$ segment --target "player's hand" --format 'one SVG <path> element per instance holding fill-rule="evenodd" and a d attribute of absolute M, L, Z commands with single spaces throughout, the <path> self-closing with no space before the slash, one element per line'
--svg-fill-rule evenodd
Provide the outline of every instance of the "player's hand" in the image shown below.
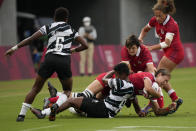
<path fill-rule="evenodd" d="M 75 48 L 72 48 L 70 51 L 71 55 L 72 54 L 76 52 Z"/>
<path fill-rule="evenodd" d="M 138 114 L 139 117 L 145 117 L 146 115 L 146 113 L 141 111 L 139 111 Z"/>
<path fill-rule="evenodd" d="M 171 102 L 173 103 L 168 106 L 168 107 L 170 111 L 173 110 L 177 109 L 176 108 L 176 104 L 177 106 L 176 102 Z"/>
<path fill-rule="evenodd" d="M 139 38 L 138 39 L 141 45 L 142 43 L 143 45 L 143 40 Z"/>
<path fill-rule="evenodd" d="M 8 56 L 10 56 L 16 51 L 12 49 L 12 48 L 8 50 L 7 50 L 5 54 L 3 55 Z"/>
<path fill-rule="evenodd" d="M 146 46 L 150 52 L 151 50 L 152 52 L 152 46 Z"/>

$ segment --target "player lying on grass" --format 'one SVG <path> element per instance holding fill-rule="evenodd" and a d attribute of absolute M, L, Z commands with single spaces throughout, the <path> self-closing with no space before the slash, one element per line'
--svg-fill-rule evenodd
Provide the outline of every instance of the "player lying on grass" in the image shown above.
<path fill-rule="evenodd" d="M 149 95 L 147 94 L 152 94 L 151 96 L 153 96 L 153 92 L 151 83 L 145 82 L 144 84 L 144 76 L 147 82 L 148 80 L 147 76 L 154 80 L 154 78 L 152 74 L 145 72 L 141 73 L 137 73 L 140 75 L 137 75 L 131 78 L 135 84 L 138 88 L 142 88 L 140 90 L 135 88 L 134 92 L 135 91 L 137 95 L 142 94 L 143 94 L 143 90 L 147 90 L 145 91 L 148 92 L 145 96 L 148 98 Z M 176 106 L 175 103 L 171 104 L 170 106 L 166 108 L 160 109 L 159 106 L 154 99 L 151 99 L 151 100 L 153 103 L 153 108 L 156 115 L 165 115 L 169 113 L 169 111 L 174 110 Z M 157 74 L 157 80 L 158 80 L 160 84 L 164 83 L 168 81 L 170 75 L 168 73 L 168 77 L 166 73 L 164 75 L 164 71 L 166 70 L 160 70 Z M 34 109 L 31 111 L 39 118 L 44 118 L 45 116 L 50 114 L 51 113 L 47 111 L 51 109 L 49 108 L 42 111 L 41 111 Z M 140 107 L 134 104 L 135 109 L 139 116 L 143 116 L 145 115 L 141 113 L 141 111 Z M 59 98 L 57 97 L 53 97 L 55 98 L 51 98 L 50 101 L 55 103 L 55 101 Z M 84 95 L 81 95 L 79 96 L 89 97 L 89 95 L 85 95 L 86 94 L 80 93 Z M 107 75 L 105 75 L 101 77 L 103 78 Z M 145 88 L 144 85 L 145 83 L 149 83 L 145 85 Z M 158 94 L 158 98 L 160 95 L 161 94 Z M 135 81 L 135 83 L 133 79 L 137 80 Z M 137 103 L 137 100 L 135 100 L 136 102 L 134 103 Z M 147 86 L 151 85 L 150 86 L 150 87 Z M 140 84 L 138 83 L 142 83 Z M 108 89 L 107 91 L 109 91 Z M 142 81 L 143 79 L 143 82 Z M 139 82 L 136 82 L 137 81 Z M 143 86 L 142 84 L 143 83 Z"/>
<path fill-rule="evenodd" d="M 50 115 L 49 120 L 55 120 L 55 115 L 60 112 L 64 111 L 70 107 L 74 107 L 74 108 L 86 113 L 87 118 L 88 117 L 105 118 L 110 118 L 115 116 L 121 109 L 125 103 L 128 97 L 129 98 L 134 96 L 134 89 L 133 84 L 127 81 L 128 80 L 129 70 L 128 66 L 124 63 L 120 63 L 114 67 L 114 70 L 110 72 L 103 78 L 103 82 L 108 85 L 111 89 L 108 97 L 107 97 L 103 100 L 99 100 L 92 98 L 84 97 L 70 98 L 64 103 L 63 103 L 59 108 L 57 104 L 53 104 L 51 108 L 51 112 Z M 37 117 L 40 112 L 38 111 L 40 110 L 32 109 L 32 110 L 32 111 Z M 115 74 L 116 78 L 111 78 L 111 77 L 114 73 Z"/>

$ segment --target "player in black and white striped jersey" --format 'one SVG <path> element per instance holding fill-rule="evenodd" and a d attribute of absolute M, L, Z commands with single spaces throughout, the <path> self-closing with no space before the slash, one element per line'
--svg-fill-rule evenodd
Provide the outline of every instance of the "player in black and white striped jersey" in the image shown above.
<path fill-rule="evenodd" d="M 134 92 L 134 88 L 132 84 L 130 82 L 126 81 L 128 77 L 129 73 L 129 69 L 127 65 L 124 63 L 120 63 L 114 67 L 114 71 L 112 71 L 106 75 L 103 79 L 104 83 L 108 84 L 110 86 L 111 90 L 109 95 L 106 99 L 102 100 L 96 100 L 98 99 L 84 97 L 70 98 L 64 103 L 62 105 L 51 112 L 54 116 L 58 113 L 63 111 L 69 108 L 70 107 L 74 107 L 74 108 L 86 113 L 87 117 L 106 118 L 114 117 L 121 109 L 125 103 L 125 102 L 127 99 L 128 98 L 133 97 Z M 41 115 L 40 114 L 40 111 L 36 109 L 34 109 L 33 113 L 37 116 Z M 112 76 L 115 72 L 116 78 L 111 78 L 111 74 Z M 51 120 L 56 120 L 54 119 L 53 119 Z"/>
<path fill-rule="evenodd" d="M 60 96 L 57 102 L 56 101 L 57 106 L 59 106 L 66 101 L 70 94 L 72 89 L 72 79 L 71 64 L 71 60 L 70 55 L 75 52 L 79 52 L 88 48 L 86 41 L 80 36 L 78 34 L 67 22 L 68 21 L 69 11 L 65 8 L 61 7 L 57 9 L 56 10 L 54 16 L 54 22 L 49 25 L 46 25 L 42 27 L 30 37 L 25 39 L 18 44 L 13 47 L 6 52 L 5 55 L 12 55 L 17 49 L 27 45 L 31 44 L 33 40 L 39 39 L 41 37 L 45 35 L 47 35 L 49 39 L 48 38 L 48 43 L 46 55 L 44 61 L 40 67 L 39 71 L 32 89 L 27 95 L 23 104 L 19 115 L 18 116 L 17 121 L 24 121 L 24 118 L 28 109 L 31 108 L 31 104 L 33 103 L 34 99 L 38 93 L 39 93 L 43 86 L 46 80 L 55 72 L 58 74 L 58 77 L 62 85 L 64 92 L 64 94 Z M 80 43 L 80 46 L 71 49 L 72 41 L 74 40 L 79 43 Z M 48 109 L 48 112 L 50 112 L 50 109 Z"/>

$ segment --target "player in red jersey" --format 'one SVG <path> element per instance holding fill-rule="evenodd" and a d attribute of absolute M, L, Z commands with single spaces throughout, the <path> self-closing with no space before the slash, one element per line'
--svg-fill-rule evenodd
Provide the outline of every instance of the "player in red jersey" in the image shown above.
<path fill-rule="evenodd" d="M 164 55 L 161 60 L 157 68 L 158 69 L 166 69 L 172 72 L 179 63 L 183 60 L 184 56 L 184 51 L 180 38 L 179 28 L 178 25 L 170 15 L 171 14 L 175 11 L 175 6 L 173 0 L 159 0 L 157 4 L 155 4 L 153 8 L 154 14 L 155 16 L 151 18 L 151 19 L 147 25 L 143 28 L 138 39 L 142 42 L 148 31 L 152 29 L 152 27 L 155 27 L 157 36 L 160 38 L 160 43 L 152 46 L 147 46 L 150 51 L 159 49 L 163 49 L 164 53 Z M 174 91 L 169 83 L 162 87 L 169 95 L 172 100 L 172 101 L 176 101 L 179 103 L 177 108 L 183 103 L 182 99 L 177 97 L 175 90 Z"/>
<path fill-rule="evenodd" d="M 159 116 L 160 115 L 166 115 L 174 112 L 173 108 L 178 105 L 178 103 L 174 102 L 166 108 L 160 107 L 161 106 L 158 102 L 156 98 L 160 98 L 161 96 L 160 92 L 158 90 L 158 92 L 156 91 L 152 88 L 153 82 L 157 82 L 157 84 L 161 87 L 166 84 L 167 84 L 170 79 L 170 72 L 165 69 L 159 69 L 155 74 L 155 78 L 154 75 L 148 72 L 142 72 L 129 75 L 129 81 L 134 85 L 134 89 L 135 95 L 143 95 L 151 100 L 151 105 L 155 114 L 155 115 Z"/>
<path fill-rule="evenodd" d="M 125 45 L 121 50 L 121 58 L 122 62 L 127 63 L 129 65 L 132 72 L 137 73 L 139 71 L 154 73 L 155 68 L 154 67 L 152 57 L 150 52 L 144 45 L 140 44 L 139 40 L 138 39 L 135 35 L 131 35 L 126 41 Z"/>
<path fill-rule="evenodd" d="M 124 47 L 122 48 L 121 53 L 121 58 L 122 62 L 127 63 L 131 69 L 133 71 L 131 72 L 137 73 L 138 71 L 149 72 L 154 74 L 155 69 L 152 58 L 150 51 L 142 44 L 141 45 L 138 39 L 135 35 L 131 35 L 126 41 L 126 43 Z M 162 108 L 164 106 L 163 95 L 161 97 L 157 99 L 158 102 L 160 107 Z M 131 105 L 131 101 L 127 101 L 126 104 L 127 107 L 130 107 Z"/>

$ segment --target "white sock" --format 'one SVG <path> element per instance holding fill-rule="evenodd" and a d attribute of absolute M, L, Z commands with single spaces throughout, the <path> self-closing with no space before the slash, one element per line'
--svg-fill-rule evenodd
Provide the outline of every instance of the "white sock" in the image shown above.
<path fill-rule="evenodd" d="M 26 113 L 31 106 L 31 104 L 23 103 L 22 102 L 22 107 L 19 115 L 24 115 L 25 117 Z"/>
<path fill-rule="evenodd" d="M 56 96 L 59 96 L 63 94 L 62 92 L 57 92 Z"/>
<path fill-rule="evenodd" d="M 58 99 L 56 103 L 59 107 L 60 106 L 67 100 L 67 95 L 63 94 L 61 94 Z"/>
<path fill-rule="evenodd" d="M 94 96 L 94 93 L 88 89 L 86 89 L 82 92 L 86 97 L 90 98 Z"/>
<path fill-rule="evenodd" d="M 45 115 L 49 116 L 51 112 L 51 109 L 49 108 L 47 108 L 43 110 L 40 112 L 44 115 Z"/>
<path fill-rule="evenodd" d="M 174 92 L 176 91 L 172 89 L 171 89 L 168 91 L 168 95 L 170 95 Z"/>

